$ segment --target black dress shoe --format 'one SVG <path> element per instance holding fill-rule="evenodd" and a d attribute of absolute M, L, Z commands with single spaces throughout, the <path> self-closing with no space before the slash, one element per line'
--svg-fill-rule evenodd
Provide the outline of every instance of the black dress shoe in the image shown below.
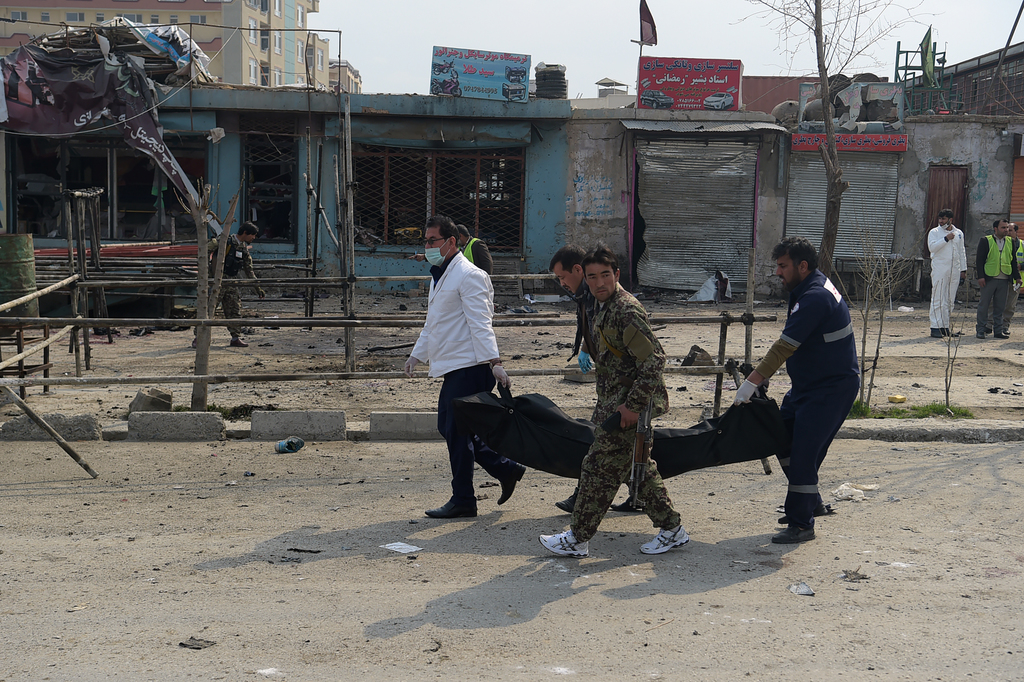
<path fill-rule="evenodd" d="M 579 491 L 578 486 L 569 498 L 555 503 L 556 508 L 571 514 L 574 510 L 575 505 Z"/>
<path fill-rule="evenodd" d="M 498 505 L 502 505 L 511 497 L 515 489 L 517 482 L 521 480 L 526 470 L 525 466 L 517 463 L 517 470 L 511 477 L 500 481 L 501 489 L 501 494 L 497 502 Z"/>
<path fill-rule="evenodd" d="M 1008 333 L 1002 332 L 998 332 L 994 334 L 994 338 L 1003 339 L 1008 339 L 1010 338 Z"/>
<path fill-rule="evenodd" d="M 781 532 L 773 536 L 771 542 L 777 544 L 794 544 L 809 541 L 815 539 L 815 533 L 813 528 L 806 529 L 791 525 Z"/>
<path fill-rule="evenodd" d="M 814 509 L 813 514 L 814 517 L 819 517 L 834 514 L 835 512 L 830 504 L 821 503 Z M 778 525 L 789 525 L 789 519 L 786 514 L 778 519 Z"/>
<path fill-rule="evenodd" d="M 611 505 L 610 510 L 617 512 L 636 513 L 644 511 L 643 505 L 635 504 L 629 497 L 627 500 L 617 505 Z"/>
<path fill-rule="evenodd" d="M 942 329 L 938 328 L 930 328 L 930 334 L 931 338 L 942 338 L 943 336 Z"/>
<path fill-rule="evenodd" d="M 476 517 L 477 513 L 476 509 L 455 504 L 452 500 L 441 507 L 434 509 L 426 510 L 425 514 L 430 517 L 437 518 L 448 518 L 471 517 Z"/>

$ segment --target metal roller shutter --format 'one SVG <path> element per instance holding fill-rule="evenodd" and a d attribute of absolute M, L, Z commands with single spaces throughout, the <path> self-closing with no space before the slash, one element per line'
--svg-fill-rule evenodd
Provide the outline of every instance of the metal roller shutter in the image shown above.
<path fill-rule="evenodd" d="M 638 183 L 639 209 L 646 226 L 643 235 L 646 247 L 638 262 L 637 274 L 640 285 L 681 290 L 696 290 L 719 269 L 731 278 L 733 293 L 744 290 L 748 248 L 752 245 L 758 144 L 754 139 L 748 145 L 741 142 L 692 140 L 639 140 L 637 144 L 639 171 Z"/>
<path fill-rule="evenodd" d="M 899 155 L 868 152 L 840 152 L 839 157 L 844 179 L 851 184 L 842 197 L 840 220 L 834 257 L 855 258 L 871 251 L 878 255 L 889 255 L 892 251 L 898 183 Z M 804 236 L 817 248 L 821 242 L 824 226 L 827 181 L 823 163 L 818 153 L 793 153 L 791 157 L 789 177 L 789 193 L 786 223 L 786 236 Z"/>

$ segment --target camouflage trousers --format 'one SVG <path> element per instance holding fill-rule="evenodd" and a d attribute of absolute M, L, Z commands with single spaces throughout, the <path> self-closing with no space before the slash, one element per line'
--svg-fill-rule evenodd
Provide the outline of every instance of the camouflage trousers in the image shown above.
<path fill-rule="evenodd" d="M 224 318 L 226 319 L 241 318 L 241 297 L 240 288 L 236 287 L 224 287 L 221 292 L 219 301 L 221 306 Z M 242 333 L 241 327 L 237 326 L 226 326 L 232 337 L 240 337 Z"/>
<path fill-rule="evenodd" d="M 631 474 L 633 450 L 636 432 L 635 428 L 610 433 L 598 426 L 594 443 L 583 461 L 578 494 L 571 521 L 571 528 L 576 539 L 584 543 L 594 536 L 603 517 L 608 510 L 621 484 L 628 483 Z M 667 490 L 652 458 L 638 492 L 638 498 L 656 528 L 671 529 L 681 525 L 680 515 L 673 508 Z"/>

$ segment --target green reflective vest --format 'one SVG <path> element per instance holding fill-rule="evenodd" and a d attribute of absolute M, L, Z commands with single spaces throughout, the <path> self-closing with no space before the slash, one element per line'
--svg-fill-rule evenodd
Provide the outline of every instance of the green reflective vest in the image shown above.
<path fill-rule="evenodd" d="M 989 246 L 986 261 L 984 266 L 985 277 L 994 277 L 1000 274 L 1011 275 L 1012 271 L 1012 261 L 1015 255 L 1015 251 L 1013 247 L 1012 237 L 1006 237 L 1004 243 L 1004 249 L 1000 251 L 993 235 L 987 235 L 986 238 L 989 242 Z"/>
<path fill-rule="evenodd" d="M 472 250 L 473 246 L 479 239 L 471 237 L 464 248 L 463 255 L 468 259 L 470 263 L 475 264 Z"/>

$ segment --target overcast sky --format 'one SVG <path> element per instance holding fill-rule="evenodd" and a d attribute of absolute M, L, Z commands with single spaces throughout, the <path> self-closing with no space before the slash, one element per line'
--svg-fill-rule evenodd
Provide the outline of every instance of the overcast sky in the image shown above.
<path fill-rule="evenodd" d="M 425 93 L 429 91 L 431 48 L 437 46 L 531 54 L 533 67 L 539 62 L 565 64 L 570 96 L 597 96 L 595 82 L 607 76 L 635 88 L 638 46 L 628 41 L 639 38 L 639 0 L 372 0 L 322 0 L 319 13 L 309 15 L 310 29 L 342 30 L 342 54 L 362 75 L 364 92 Z M 658 28 L 658 46 L 644 48 L 644 55 L 667 57 L 741 59 L 745 75 L 796 75 L 815 71 L 813 51 L 803 48 L 796 56 L 792 68 L 767 20 L 753 16 L 759 9 L 746 0 L 647 0 Z M 952 64 L 1003 48 L 1020 5 L 1018 0 L 929 0 L 914 13 L 920 23 L 908 25 L 893 39 L 880 44 L 873 56 L 882 66 L 863 62 L 854 72 L 868 71 L 893 79 L 896 41 L 901 40 L 904 48 L 918 45 L 930 23 L 940 51 L 947 49 L 947 63 Z M 1024 39 L 1024 27 L 1018 27 L 1015 43 Z M 332 58 L 337 56 L 336 38 L 332 36 Z"/>

